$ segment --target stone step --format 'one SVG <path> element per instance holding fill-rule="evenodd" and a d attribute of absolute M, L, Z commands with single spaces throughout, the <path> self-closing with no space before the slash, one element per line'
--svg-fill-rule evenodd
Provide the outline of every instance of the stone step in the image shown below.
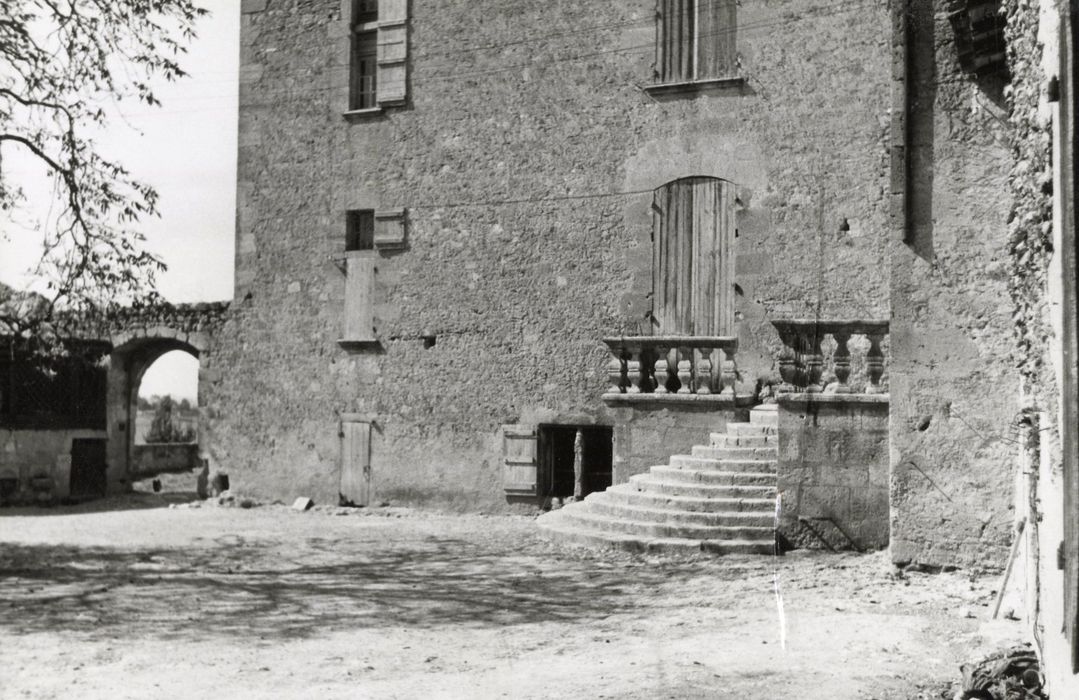
<path fill-rule="evenodd" d="M 711 472 L 721 471 L 726 472 L 757 473 L 770 473 L 774 479 L 777 472 L 777 460 L 740 460 L 718 459 L 706 456 L 698 456 L 676 455 L 671 457 L 668 467 L 681 470 Z"/>
<path fill-rule="evenodd" d="M 683 457 L 705 458 L 723 461 L 768 461 L 775 462 L 778 458 L 778 447 L 713 447 L 705 445 L 692 446 L 690 455 L 675 455 L 671 457 L 672 462 L 675 457 Z"/>
<path fill-rule="evenodd" d="M 750 423 L 757 424 L 772 426 L 777 426 L 778 422 L 778 406 L 774 404 L 753 408 L 750 412 Z"/>
<path fill-rule="evenodd" d="M 680 511 L 701 512 L 721 511 L 726 512 L 740 511 L 759 512 L 767 511 L 774 513 L 776 499 L 751 497 L 712 498 L 670 495 L 640 491 L 627 483 L 609 487 L 606 491 L 590 494 L 584 501 L 589 502 L 602 497 L 606 501 L 621 503 L 631 507 L 639 507 L 651 509 L 667 509 Z"/>
<path fill-rule="evenodd" d="M 774 507 L 770 501 L 764 501 L 764 506 L 755 511 L 734 511 L 716 510 L 711 512 L 681 511 L 665 507 L 655 508 L 632 506 L 614 499 L 609 498 L 605 500 L 599 499 L 586 501 L 589 510 L 599 515 L 633 521 L 680 525 L 737 527 L 748 526 L 771 528 L 775 525 Z"/>
<path fill-rule="evenodd" d="M 726 470 L 719 468 L 693 468 L 674 466 L 653 467 L 650 471 L 648 476 L 653 480 L 683 483 L 697 483 L 713 485 L 776 486 L 776 476 L 774 463 L 760 462 L 759 470 Z"/>
<path fill-rule="evenodd" d="M 777 429 L 775 425 L 769 425 L 761 423 L 741 422 L 734 422 L 726 424 L 726 434 L 735 436 L 748 435 L 777 435 Z"/>
<path fill-rule="evenodd" d="M 605 532 L 611 532 L 649 538 L 695 539 L 699 540 L 714 539 L 728 540 L 733 539 L 771 541 L 775 538 L 772 523 L 760 525 L 715 526 L 657 522 L 649 522 L 625 519 L 593 512 L 588 504 L 573 504 L 561 509 L 564 518 L 571 524 L 575 524 L 583 528 Z"/>
<path fill-rule="evenodd" d="M 750 434 L 736 435 L 721 433 L 711 433 L 709 443 L 710 447 L 778 447 L 777 436 L 763 433 L 759 434 Z"/>
<path fill-rule="evenodd" d="M 563 509 L 540 516 L 537 522 L 541 533 L 557 540 L 595 548 L 606 548 L 639 553 L 683 554 L 689 555 L 696 554 L 727 555 L 732 554 L 775 554 L 774 538 L 768 541 L 752 540 L 717 541 L 669 538 L 650 538 L 596 530 L 580 527 L 579 523 L 567 524 Z"/>
<path fill-rule="evenodd" d="M 775 478 L 771 477 L 767 483 L 755 482 L 751 479 L 742 477 L 757 477 L 761 475 L 732 475 L 732 484 L 723 484 L 696 482 L 681 482 L 648 478 L 631 477 L 630 486 L 640 492 L 686 497 L 720 499 L 761 498 L 774 499 L 776 495 Z M 648 475 L 637 475 L 643 477 Z"/>

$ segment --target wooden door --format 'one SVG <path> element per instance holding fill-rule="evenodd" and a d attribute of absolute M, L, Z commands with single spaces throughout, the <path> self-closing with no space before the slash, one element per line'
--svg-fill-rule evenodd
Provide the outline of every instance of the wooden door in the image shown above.
<path fill-rule="evenodd" d="M 369 505 L 371 486 L 370 442 L 371 426 L 370 422 L 344 421 L 342 425 L 342 451 L 339 499 L 342 505 L 364 506 Z"/>

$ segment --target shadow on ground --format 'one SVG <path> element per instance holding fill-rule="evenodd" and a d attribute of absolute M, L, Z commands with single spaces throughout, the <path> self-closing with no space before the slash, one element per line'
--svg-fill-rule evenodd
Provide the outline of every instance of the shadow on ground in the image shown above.
<path fill-rule="evenodd" d="M 624 587 L 648 591 L 701 573 L 700 566 L 688 563 L 606 562 L 542 552 L 510 552 L 456 539 L 432 537 L 380 547 L 336 539 L 310 538 L 286 547 L 280 542 L 258 542 L 229 534 L 188 548 L 127 550 L 98 547 L 8 544 L 0 552 L 0 606 L 6 607 L 0 625 L 16 633 L 65 631 L 181 638 L 232 635 L 287 640 L 340 629 L 449 625 L 483 627 L 598 618 L 628 612 Z M 737 575 L 728 565 L 724 573 Z"/>

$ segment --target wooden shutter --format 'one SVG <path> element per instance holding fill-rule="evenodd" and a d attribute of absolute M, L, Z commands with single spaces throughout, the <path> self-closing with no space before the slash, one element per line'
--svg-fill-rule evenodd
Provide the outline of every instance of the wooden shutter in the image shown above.
<path fill-rule="evenodd" d="M 653 207 L 653 311 L 657 334 L 700 335 L 734 335 L 734 193 L 731 184 L 715 178 L 687 178 L 666 184 L 655 191 Z"/>
<path fill-rule="evenodd" d="M 503 425 L 502 429 L 503 435 L 503 484 L 506 494 L 512 496 L 535 496 L 537 479 L 537 432 L 535 426 L 525 425 Z"/>
<path fill-rule="evenodd" d="M 736 0 L 698 0 L 697 69 L 695 77 L 699 79 L 720 78 L 734 75 L 736 70 Z"/>
<path fill-rule="evenodd" d="M 377 57 L 377 100 L 380 105 L 403 104 L 407 99 L 408 31 L 407 0 L 381 0 L 379 8 L 379 19 Z"/>
<path fill-rule="evenodd" d="M 371 466 L 370 461 L 370 444 L 371 424 L 367 422 L 344 420 L 342 424 L 341 436 L 342 444 L 341 467 L 339 493 L 341 504 L 359 505 L 369 505 L 370 497 Z"/>
<path fill-rule="evenodd" d="M 344 334 L 342 341 L 370 341 L 375 339 L 375 332 L 373 320 L 374 290 L 377 258 L 371 252 L 353 252 L 346 257 L 346 269 Z"/>
<path fill-rule="evenodd" d="M 383 250 L 400 249 L 405 247 L 405 213 L 403 209 L 376 211 L 374 217 L 374 246 L 378 249 Z"/>
<path fill-rule="evenodd" d="M 657 30 L 657 66 L 661 82 L 680 82 L 729 76 L 734 74 L 736 67 L 736 0 L 659 0 Z"/>
<path fill-rule="evenodd" d="M 696 18 L 696 0 L 660 0 L 657 46 L 659 55 L 658 60 L 661 82 L 679 82 L 693 79 L 693 41 Z"/>

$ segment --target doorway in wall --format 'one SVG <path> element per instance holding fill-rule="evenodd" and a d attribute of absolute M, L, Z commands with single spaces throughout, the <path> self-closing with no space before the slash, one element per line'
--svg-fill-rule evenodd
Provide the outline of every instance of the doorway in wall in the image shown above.
<path fill-rule="evenodd" d="M 580 497 L 608 488 L 612 483 L 613 429 L 608 426 L 578 425 L 539 425 L 537 433 L 538 443 L 537 490 L 542 508 L 550 507 L 552 501 L 563 501 L 574 496 L 577 483 L 575 463 L 579 458 L 581 476 Z"/>
<path fill-rule="evenodd" d="M 107 441 L 103 439 L 87 439 L 77 438 L 72 440 L 70 480 L 69 485 L 71 498 L 77 499 L 101 497 L 105 496 L 107 487 L 106 474 L 107 463 L 106 456 L 106 449 Z"/>

